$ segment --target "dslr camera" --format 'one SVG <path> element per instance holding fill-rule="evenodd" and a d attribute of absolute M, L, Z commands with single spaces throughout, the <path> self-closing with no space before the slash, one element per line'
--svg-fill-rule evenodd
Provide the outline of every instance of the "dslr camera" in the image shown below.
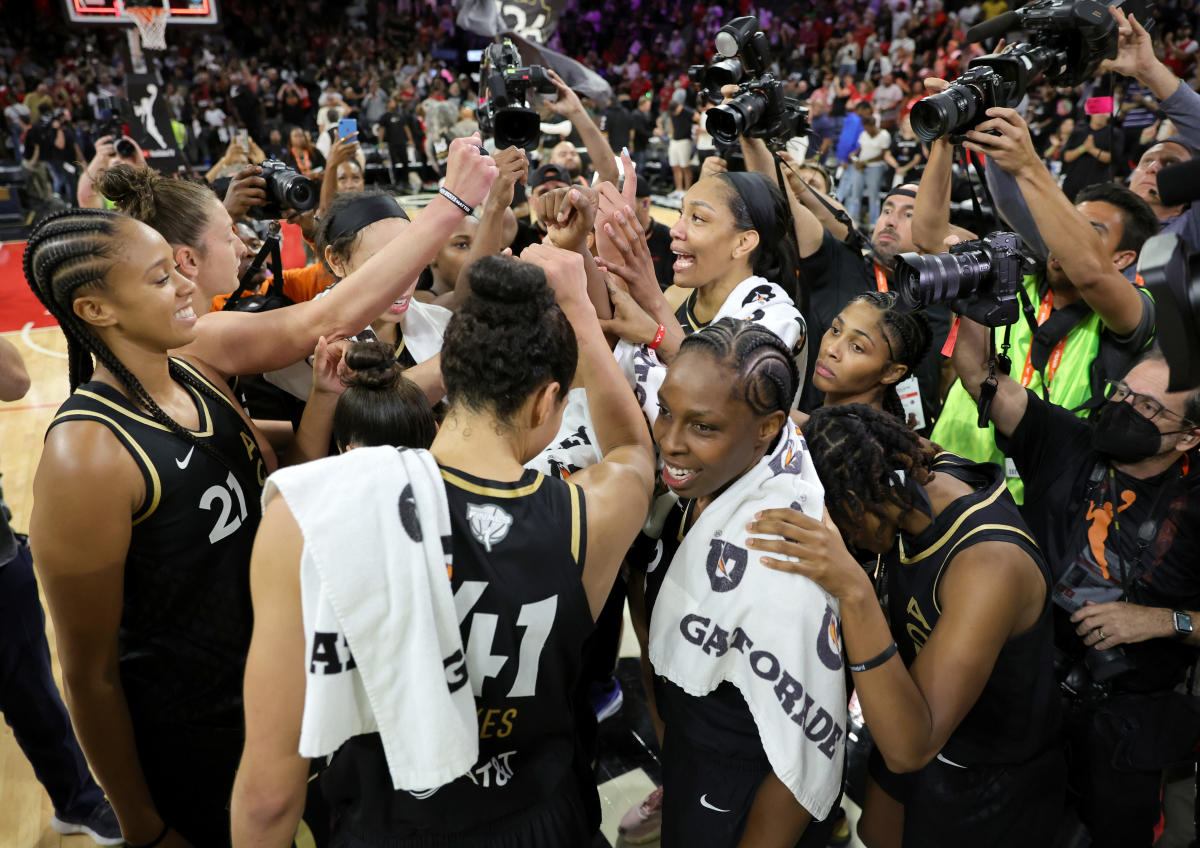
<path fill-rule="evenodd" d="M 954 311 L 988 327 L 998 327 L 1016 323 L 1020 313 L 1018 294 L 1027 262 L 1022 252 L 1023 244 L 1019 236 L 1010 232 L 994 232 L 982 238 L 953 245 L 948 253 L 927 255 L 905 253 L 898 256 L 895 270 L 902 298 L 912 310 L 942 303 L 948 304 Z"/>
<path fill-rule="evenodd" d="M 483 56 L 480 76 L 488 94 L 476 109 L 477 122 L 482 132 L 493 136 L 498 150 L 512 146 L 530 148 L 536 145 L 540 137 L 540 116 L 528 105 L 527 94 L 529 88 L 540 94 L 554 94 L 558 89 L 541 66 L 524 66 L 517 48 L 509 38 L 488 47 Z"/>
<path fill-rule="evenodd" d="M 807 110 L 795 99 L 784 96 L 784 83 L 767 70 L 771 60 L 767 38 L 759 28 L 757 16 L 743 16 L 735 19 L 721 28 L 715 38 L 716 51 L 724 58 L 709 66 L 693 65 L 689 70 L 690 80 L 701 88 L 701 96 L 717 104 L 723 100 L 720 90 L 722 86 L 736 84 L 739 92 L 727 103 L 716 106 L 707 112 L 706 127 L 720 148 L 736 147 L 741 136 L 763 139 L 770 148 L 781 148 L 790 138 L 807 130 Z"/>
<path fill-rule="evenodd" d="M 97 97 L 97 110 L 103 112 L 107 112 L 109 117 L 97 122 L 95 129 L 98 138 L 106 136 L 112 136 L 116 152 L 121 158 L 128 159 L 136 157 L 137 153 L 136 145 L 128 138 L 127 126 L 131 123 L 126 119 L 132 112 L 131 105 L 127 100 L 113 96 Z"/>
<path fill-rule="evenodd" d="M 969 63 L 968 70 L 945 90 L 918 101 L 911 110 L 911 125 L 916 135 L 927 143 L 946 135 L 952 143 L 960 143 L 967 132 L 986 119 L 986 109 L 997 106 L 1015 107 L 1024 96 L 1031 82 L 1041 73 L 1051 85 L 1073 87 L 1092 77 L 1103 60 L 1115 57 L 1117 52 L 1117 27 L 1105 4 L 1096 0 L 1036 0 L 1009 14 L 1029 33 L 1029 42 L 1017 43 L 1004 53 L 977 57 Z"/>
<path fill-rule="evenodd" d="M 1182 238 L 1175 233 L 1161 233 L 1147 240 L 1140 253 L 1138 271 L 1158 305 L 1156 312 L 1156 337 L 1170 367 L 1169 391 L 1188 391 L 1200 386 L 1200 253 L 1192 253 Z"/>
<path fill-rule="evenodd" d="M 315 182 L 307 178 L 277 159 L 267 159 L 261 163 L 261 175 L 266 183 L 267 203 L 249 209 L 248 217 L 267 220 L 280 220 L 290 211 L 304 212 L 316 207 L 319 200 L 319 188 Z"/>

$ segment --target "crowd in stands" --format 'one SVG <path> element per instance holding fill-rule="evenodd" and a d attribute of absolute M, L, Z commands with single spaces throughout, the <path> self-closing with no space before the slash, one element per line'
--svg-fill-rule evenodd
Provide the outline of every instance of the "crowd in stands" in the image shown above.
<path fill-rule="evenodd" d="M 1096 77 L 1070 89 L 1036 82 L 1017 108 L 990 108 L 955 146 L 915 135 L 909 113 L 994 47 L 967 41 L 967 28 L 1010 10 L 1006 0 L 684 4 L 662 0 L 569 0 L 547 46 L 587 64 L 612 86 L 608 103 L 582 99 L 554 72 L 536 146 L 500 148 L 479 133 L 478 37 L 459 28 L 452 2 L 265 4 L 224 0 L 220 30 L 168 29 L 168 50 L 146 57 L 158 75 L 183 170 L 159 175 L 132 140 L 107 132 L 129 74 L 123 34 L 15 16 L 0 48 L 3 151 L 21 166 L 36 224 L 25 274 L 68 338 L 72 395 L 52 424 L 39 476 L 32 549 L 53 615 L 76 734 L 112 810 L 90 778 L 54 799 L 58 823 L 146 846 L 290 844 L 302 817 L 314 834 L 381 844 L 589 844 L 596 726 L 621 695 L 611 670 L 628 600 L 664 766 L 664 784 L 620 823 L 625 838 L 674 845 L 824 845 L 849 836 L 840 799 L 851 690 L 873 742 L 858 834 L 867 845 L 1152 845 L 1166 772 L 1193 762 L 1200 734 L 1200 701 L 1191 689 L 1200 625 L 1200 386 L 1173 392 L 1156 339 L 1159 309 L 1137 272 L 1143 246 L 1161 232 L 1200 252 L 1200 202 L 1167 205 L 1158 192 L 1161 169 L 1200 156 L 1200 3 L 1168 0 L 1142 18 L 1111 8 L 1117 48 Z M 715 33 L 736 14 L 756 14 L 785 94 L 808 107 L 805 129 L 780 152 L 753 138 L 718 145 L 690 67 L 713 61 Z M 914 307 L 897 296 L 900 254 L 938 254 L 998 230 L 1015 232 L 1024 254 L 1014 324 L 991 331 L 974 300 Z M 319 204 L 304 214 L 280 211 L 304 233 L 305 267 L 265 269 L 233 293 L 263 243 L 268 158 L 318 182 Z M 418 561 L 415 583 L 376 586 L 380 595 L 433 607 L 426 629 L 372 610 L 369 574 Z M 424 710 L 381 670 L 433 657 L 436 709 Z M 131 254 L 154 260 L 154 295 L 129 295 L 147 273 Z M 13 542 L 5 580 L 29 568 L 29 548 Z M 77 562 L 96 549 L 112 561 L 84 580 Z M 321 568 L 331 551 L 361 564 L 335 577 Z M 396 195 L 430 195 L 411 223 Z M 333 753 L 313 798 L 309 764 Z M 183 474 L 194 450 L 212 488 Z M 212 545 L 213 586 L 204 583 L 200 545 Z M 653 204 L 681 211 L 671 227 L 652 218 Z M 219 607 L 229 624 L 215 637 L 205 616 Z M 156 557 L 175 558 L 180 577 L 155 572 Z M 168 755 L 192 758 L 189 775 L 174 774 Z"/>

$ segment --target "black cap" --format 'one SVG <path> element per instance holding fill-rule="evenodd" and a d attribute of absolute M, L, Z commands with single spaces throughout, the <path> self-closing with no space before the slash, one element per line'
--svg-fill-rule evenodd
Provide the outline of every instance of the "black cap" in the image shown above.
<path fill-rule="evenodd" d="M 564 168 L 552 163 L 548 163 L 543 165 L 531 173 L 528 179 L 528 188 L 532 189 L 546 182 L 555 181 L 570 185 L 571 181 L 570 175 Z"/>
<path fill-rule="evenodd" d="M 640 199 L 652 196 L 651 195 L 651 187 L 648 179 L 643 177 L 638 179 L 635 193 L 635 197 Z"/>

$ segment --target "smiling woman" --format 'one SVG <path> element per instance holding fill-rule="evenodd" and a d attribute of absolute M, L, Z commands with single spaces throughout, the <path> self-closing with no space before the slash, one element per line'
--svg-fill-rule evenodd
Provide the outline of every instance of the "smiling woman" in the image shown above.
<path fill-rule="evenodd" d="M 241 673 L 250 637 L 248 569 L 262 483 L 275 457 L 204 360 L 167 355 L 196 337 L 195 283 L 181 274 L 169 244 L 155 230 L 124 215 L 81 209 L 49 218 L 33 230 L 25 256 L 25 277 L 67 336 L 72 394 L 52 421 L 34 484 L 36 502 L 30 525 L 31 543 L 55 626 L 69 709 L 80 741 L 130 843 L 146 844 L 167 833 L 160 845 L 229 845 L 225 809 L 242 741 Z"/>

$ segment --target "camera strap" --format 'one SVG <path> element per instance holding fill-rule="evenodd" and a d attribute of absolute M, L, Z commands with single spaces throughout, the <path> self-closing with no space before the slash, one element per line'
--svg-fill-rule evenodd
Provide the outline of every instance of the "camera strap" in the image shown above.
<path fill-rule="evenodd" d="M 1022 387 L 1029 387 L 1035 370 L 1041 377 L 1041 392 L 1044 399 L 1048 400 L 1048 388 L 1060 365 L 1067 338 L 1071 332 L 1091 311 L 1090 307 L 1081 300 L 1055 310 L 1053 306 L 1053 292 L 1048 288 L 1043 296 L 1036 314 L 1024 286 L 1019 291 L 1024 316 L 1032 333 L 1026 360 L 1020 380 Z"/>
<path fill-rule="evenodd" d="M 997 359 L 994 332 L 988 332 L 988 377 L 980 384 L 977 405 L 978 412 L 977 425 L 980 429 L 986 429 L 990 423 L 990 409 L 998 390 L 998 380 L 996 374 Z M 1005 343 L 1007 347 L 1007 337 Z"/>
<path fill-rule="evenodd" d="M 238 287 L 227 299 L 221 311 L 236 311 L 238 302 L 248 294 L 253 293 L 252 281 L 269 257 L 271 262 L 272 277 L 267 294 L 274 297 L 283 297 L 283 265 L 281 257 L 281 245 L 280 226 L 278 221 L 272 221 L 262 247 L 239 281 Z"/>

